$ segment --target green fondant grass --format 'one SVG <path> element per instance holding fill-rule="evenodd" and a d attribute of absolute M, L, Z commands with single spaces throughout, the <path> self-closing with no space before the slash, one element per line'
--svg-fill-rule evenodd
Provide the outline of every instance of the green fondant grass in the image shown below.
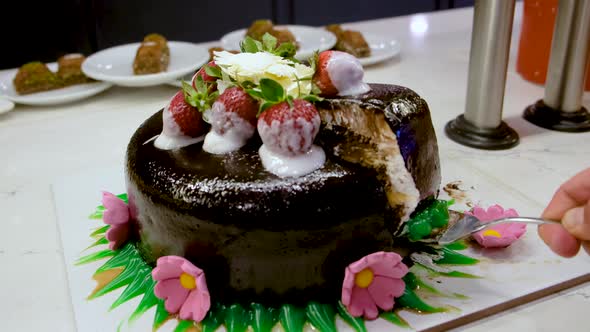
<path fill-rule="evenodd" d="M 153 292 L 156 283 L 151 274 L 153 267 L 144 261 L 134 243 L 128 243 L 118 250 L 103 249 L 86 255 L 77 260 L 76 265 L 86 264 L 107 259 L 97 270 L 95 275 L 114 269 L 121 269 L 121 272 L 91 295 L 91 299 L 103 296 L 117 289 L 124 289 L 111 306 L 112 310 L 134 298 L 141 296 L 141 300 L 128 319 L 128 323 L 132 324 L 149 310 L 155 307 L 153 329 L 157 331 L 168 319 L 176 319 L 175 331 L 185 332 L 194 327 L 205 332 L 215 332 L 223 323 L 228 332 L 243 332 L 251 329 L 255 332 L 269 332 L 279 323 L 286 332 L 301 332 L 306 324 L 310 324 L 317 330 L 323 332 L 337 332 L 336 318 L 339 317 L 357 332 L 366 332 L 365 322 L 362 317 L 353 317 L 342 303 L 326 304 L 311 301 L 307 306 L 300 306 L 285 304 L 277 308 L 255 303 L 250 305 L 234 304 L 227 306 L 213 302 L 210 310 L 204 320 L 196 326 L 192 321 L 180 320 L 166 311 L 163 300 L 157 298 Z M 411 272 L 404 279 L 407 287 L 402 297 L 396 299 L 396 309 L 408 308 L 426 313 L 433 313 L 445 311 L 445 309 L 432 306 L 422 300 L 414 290 L 421 285 L 421 280 Z M 447 247 L 442 249 L 442 257 L 437 264 L 475 264 L 477 260 L 452 251 L 458 247 Z M 88 249 L 107 245 L 105 234 L 109 225 L 95 229 L 90 236 L 95 240 Z M 398 326 L 410 327 L 395 311 L 381 313 L 380 317 Z M 90 218 L 102 218 L 105 208 L 99 205 Z M 456 271 L 446 275 L 456 277 L 473 277 L 475 276 Z M 445 216 L 440 211 L 442 203 L 438 200 L 436 206 L 440 215 Z M 127 201 L 126 195 L 118 195 L 122 200 Z"/>

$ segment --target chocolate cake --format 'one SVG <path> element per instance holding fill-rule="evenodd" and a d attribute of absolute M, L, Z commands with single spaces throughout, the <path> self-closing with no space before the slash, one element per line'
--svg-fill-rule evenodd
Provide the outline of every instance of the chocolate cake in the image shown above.
<path fill-rule="evenodd" d="M 214 52 L 214 60 L 202 67 L 172 98 L 167 105 L 144 122 L 131 138 L 126 155 L 126 194 L 103 193 L 103 204 L 96 213 L 107 225 L 93 232 L 97 245 L 108 244 L 110 249 L 81 258 L 82 263 L 112 256 L 96 273 L 97 280 L 110 271 L 91 298 L 128 284 L 114 305 L 144 293 L 132 319 L 155 305 L 154 329 L 170 318 L 178 318 L 180 327 L 214 331 L 224 322 L 229 331 L 245 331 L 250 324 L 254 331 L 270 331 L 279 321 L 286 331 L 302 331 L 307 320 L 321 331 L 335 331 L 334 310 L 350 324 L 363 324 L 359 317 L 374 320 L 383 312 L 393 313 L 397 298 L 400 306 L 433 312 L 439 309 L 427 305 L 412 292 L 417 284 L 409 268 L 415 259 L 438 261 L 451 254 L 428 243 L 449 223 L 448 203 L 437 199 L 440 177 L 437 142 L 426 102 L 410 89 L 394 85 L 364 83 L 364 69 L 352 54 L 329 50 L 312 57 L 308 66 L 293 59 L 295 48 L 280 46 L 277 38 L 265 33 L 262 43 L 246 38 L 241 53 Z"/>
<path fill-rule="evenodd" d="M 147 261 L 154 262 L 159 256 L 172 255 L 183 256 L 207 272 L 207 279 L 211 296 L 222 301 L 267 302 L 322 300 L 338 298 L 340 285 L 329 281 L 341 278 L 346 265 L 370 253 L 392 248 L 403 217 L 402 208 L 391 209 L 380 170 L 354 163 L 352 144 L 371 145 L 369 135 L 385 128 L 376 129 L 382 120 L 397 142 L 399 152 L 419 194 L 419 199 L 424 200 L 437 194 L 440 178 L 437 144 L 426 102 L 411 90 L 400 86 L 372 84 L 369 92 L 358 96 L 326 99 L 316 105 L 322 118 L 322 126 L 316 142 L 328 151 L 326 164 L 306 176 L 282 178 L 268 172 L 262 166 L 257 150 L 261 143 L 259 139 L 253 139 L 240 149 L 228 154 L 216 155 L 203 151 L 201 143 L 170 151 L 159 149 L 148 142 L 162 131 L 162 110 L 150 118 L 134 134 L 128 147 L 126 164 L 128 193 L 138 213 L 137 218 L 140 251 Z M 371 123 L 362 124 L 368 133 L 356 133 L 348 126 L 333 119 L 336 113 L 352 119 L 363 113 Z"/>

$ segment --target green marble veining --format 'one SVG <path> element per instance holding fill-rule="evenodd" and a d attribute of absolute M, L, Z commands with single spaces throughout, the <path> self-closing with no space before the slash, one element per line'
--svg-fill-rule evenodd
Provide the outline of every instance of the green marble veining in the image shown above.
<path fill-rule="evenodd" d="M 290 304 L 286 304 L 280 307 L 279 320 L 285 332 L 301 332 L 307 320 L 306 313 L 304 308 L 298 307 Z"/>
<path fill-rule="evenodd" d="M 365 327 L 364 319 L 361 317 L 355 317 L 351 315 L 341 301 L 338 301 L 337 308 L 339 314 L 342 319 L 347 323 L 357 332 L 367 332 L 366 325 Z"/>

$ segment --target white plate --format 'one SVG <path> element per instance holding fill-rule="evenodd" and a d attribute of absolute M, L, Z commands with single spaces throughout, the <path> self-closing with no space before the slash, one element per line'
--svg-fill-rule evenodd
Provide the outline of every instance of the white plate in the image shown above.
<path fill-rule="evenodd" d="M 17 68 L 0 72 L 0 96 L 15 103 L 30 105 L 52 105 L 66 103 L 84 99 L 102 92 L 113 85 L 105 82 L 99 82 L 80 84 L 58 89 L 24 95 L 20 95 L 16 92 L 13 84 L 13 80 L 18 70 Z M 57 71 L 57 63 L 46 64 L 51 71 Z"/>
<path fill-rule="evenodd" d="M 367 66 L 371 65 L 388 60 L 396 56 L 400 53 L 401 49 L 399 42 L 390 38 L 380 35 L 373 34 L 369 33 L 362 33 L 365 39 L 369 45 L 371 49 L 371 56 L 363 58 L 358 58 L 362 65 Z"/>
<path fill-rule="evenodd" d="M 192 77 L 194 76 L 193 72 L 190 73 L 185 75 L 180 78 L 173 81 L 166 83 L 172 86 L 178 87 L 182 87 L 182 81 L 187 81 L 185 82 L 191 83 L 192 81 Z"/>
<path fill-rule="evenodd" d="M 336 41 L 335 35 L 325 29 L 308 26 L 294 25 L 286 25 L 284 26 L 277 26 L 278 29 L 286 28 L 292 32 L 299 44 L 299 48 L 295 57 L 299 60 L 306 60 L 311 57 L 314 51 L 318 50 L 320 52 L 331 48 L 335 45 Z M 222 37 L 221 41 L 223 48 L 230 50 L 240 50 L 240 42 L 244 39 L 247 29 L 241 29 L 228 33 Z"/>
<path fill-rule="evenodd" d="M 182 76 L 192 72 L 201 66 L 208 60 L 209 56 L 207 48 L 203 46 L 185 42 L 169 41 L 168 45 L 170 49 L 170 60 L 168 68 L 165 72 L 143 75 L 134 75 L 132 65 L 138 48 L 140 43 L 127 44 L 106 49 L 89 56 L 83 64 L 82 69 L 86 75 L 95 79 L 110 82 L 118 85 L 136 87 L 157 85 L 170 82 Z"/>
<path fill-rule="evenodd" d="M 0 98 L 0 114 L 6 113 L 12 110 L 14 107 L 15 106 L 13 102 L 9 100 L 2 98 Z"/>

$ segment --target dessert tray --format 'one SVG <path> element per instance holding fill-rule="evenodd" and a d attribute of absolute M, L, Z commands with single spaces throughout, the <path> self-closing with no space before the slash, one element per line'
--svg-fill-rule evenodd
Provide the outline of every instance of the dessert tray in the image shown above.
<path fill-rule="evenodd" d="M 106 82 L 97 82 L 80 84 L 53 90 L 23 95 L 17 94 L 13 85 L 13 79 L 19 69 L 15 68 L 0 72 L 0 96 L 13 102 L 18 104 L 33 105 L 52 105 L 66 103 L 84 99 L 100 93 L 111 87 L 113 84 Z M 57 70 L 57 63 L 48 63 L 48 68 L 52 70 Z"/>
<path fill-rule="evenodd" d="M 133 87 L 152 86 L 170 82 L 182 76 L 193 72 L 204 64 L 209 57 L 206 47 L 187 42 L 169 41 L 168 45 L 170 49 L 170 62 L 166 71 L 154 74 L 140 75 L 134 75 L 132 66 L 136 52 L 141 43 L 135 43 L 118 46 L 106 49 L 96 53 L 88 57 L 82 66 L 82 71 L 88 76 L 95 79 L 113 83 L 117 85 Z"/>
<path fill-rule="evenodd" d="M 439 271 L 416 265 L 409 270 L 416 275 L 418 281 L 417 296 L 427 305 L 420 310 L 402 309 L 394 311 L 395 315 L 383 315 L 377 320 L 365 322 L 364 326 L 348 323 L 345 315 L 335 314 L 334 326 L 339 331 L 444 331 L 537 299 L 590 280 L 590 257 L 582 254 L 572 259 L 562 259 L 550 252 L 538 237 L 534 227 L 529 227 L 527 233 L 507 249 L 483 249 L 470 246 L 462 250 L 460 246 L 451 249 L 474 264 L 441 264 Z M 86 264 L 76 264 L 81 257 L 108 249 L 105 244 L 98 244 L 88 235 L 103 226 L 102 220 L 88 218 L 100 203 L 100 188 L 117 193 L 125 192 L 122 167 L 108 169 L 91 169 L 60 180 L 53 185 L 59 225 L 77 330 L 82 331 L 152 331 L 157 313 L 156 307 L 138 311 L 143 295 L 139 293 L 129 297 L 125 286 L 113 290 L 99 297 L 88 300 L 98 283 L 92 279 L 96 272 L 111 256 Z M 465 188 L 476 184 L 484 190 L 473 195 L 493 197 L 501 196 L 499 190 L 482 183 L 475 174 L 450 160 L 444 160 L 445 171 L 442 183 L 462 178 Z M 158 331 L 189 331 L 195 327 L 169 318 L 161 324 Z M 522 203 L 506 194 L 503 204 L 518 207 Z M 225 316 L 226 321 L 235 323 L 229 331 L 241 331 L 236 317 Z M 460 210 L 465 207 L 457 203 L 453 208 Z M 310 324 L 306 322 L 306 329 L 310 330 Z"/>

